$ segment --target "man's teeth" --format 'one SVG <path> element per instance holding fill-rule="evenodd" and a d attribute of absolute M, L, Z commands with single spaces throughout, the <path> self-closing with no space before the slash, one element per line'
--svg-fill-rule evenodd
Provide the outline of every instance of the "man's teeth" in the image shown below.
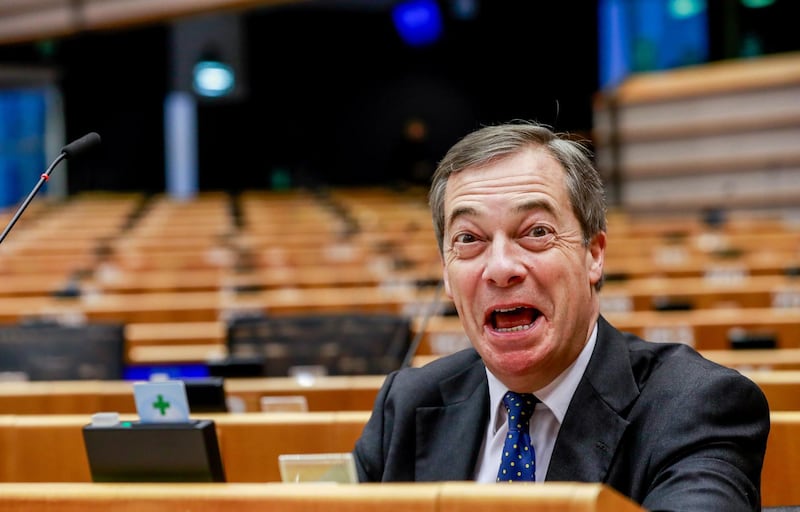
<path fill-rule="evenodd" d="M 496 330 L 499 332 L 509 332 L 522 331 L 528 329 L 533 324 L 529 324 L 527 325 L 522 325 L 514 327 L 508 328 L 497 328 Z"/>

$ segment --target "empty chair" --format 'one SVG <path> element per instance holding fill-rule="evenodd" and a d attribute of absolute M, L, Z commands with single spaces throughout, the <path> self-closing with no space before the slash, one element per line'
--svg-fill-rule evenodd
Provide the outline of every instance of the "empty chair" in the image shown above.
<path fill-rule="evenodd" d="M 359 313 L 315 313 L 305 314 L 247 317 L 232 320 L 228 325 L 227 336 L 228 349 L 233 358 L 249 358 L 258 357 L 263 363 L 263 376 L 286 376 L 296 374 L 299 367 L 320 368 L 328 375 L 352 375 L 385 374 L 400 367 L 411 342 L 411 323 L 409 318 L 400 315 Z"/>

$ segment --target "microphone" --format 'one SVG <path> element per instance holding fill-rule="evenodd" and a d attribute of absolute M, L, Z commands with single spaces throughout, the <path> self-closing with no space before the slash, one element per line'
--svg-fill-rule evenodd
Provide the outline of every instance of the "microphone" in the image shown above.
<path fill-rule="evenodd" d="M 80 155 L 100 144 L 101 140 L 99 135 L 95 132 L 91 132 L 66 145 L 61 149 L 61 153 L 65 155 L 68 158 L 72 158 Z"/>
<path fill-rule="evenodd" d="M 429 304 L 420 322 L 419 328 L 411 342 L 400 367 L 401 369 L 410 367 L 412 363 L 421 342 L 430 319 L 436 312 L 442 300 L 442 292 L 444 288 L 444 281 L 440 280 L 437 285 L 434 295 Z"/>
<path fill-rule="evenodd" d="M 41 176 L 38 182 L 20 206 L 0 236 L 0 243 L 5 240 L 8 234 L 22 214 L 44 183 L 48 181 L 51 173 L 54 169 L 63 159 L 68 158 L 82 154 L 96 146 L 101 142 L 100 136 L 96 132 L 91 132 L 68 144 L 62 148 L 60 153 Z"/>

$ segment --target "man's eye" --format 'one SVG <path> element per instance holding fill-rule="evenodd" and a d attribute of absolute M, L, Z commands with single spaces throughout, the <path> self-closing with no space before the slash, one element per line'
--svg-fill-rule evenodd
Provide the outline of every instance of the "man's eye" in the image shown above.
<path fill-rule="evenodd" d="M 471 243 L 476 241 L 476 237 L 473 235 L 469 233 L 464 233 L 457 235 L 455 238 L 455 242 L 458 243 Z"/>
<path fill-rule="evenodd" d="M 533 228 L 529 231 L 529 236 L 534 237 L 542 237 L 547 236 L 551 232 L 548 228 L 541 226 L 537 226 Z"/>

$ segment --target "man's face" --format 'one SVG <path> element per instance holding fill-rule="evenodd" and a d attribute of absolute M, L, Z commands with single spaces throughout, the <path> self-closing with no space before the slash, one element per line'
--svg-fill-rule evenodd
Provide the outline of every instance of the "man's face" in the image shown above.
<path fill-rule="evenodd" d="M 559 163 L 544 150 L 531 148 L 479 168 L 468 168 L 449 177 L 445 198 L 444 269 L 445 291 L 455 304 L 466 333 L 492 373 L 514 391 L 534 391 L 548 384 L 573 362 L 585 344 L 599 312 L 599 300 L 593 286 L 602 276 L 605 234 L 596 235 L 587 248 L 583 245 L 580 225 L 572 210 L 564 182 L 564 172 Z"/>

